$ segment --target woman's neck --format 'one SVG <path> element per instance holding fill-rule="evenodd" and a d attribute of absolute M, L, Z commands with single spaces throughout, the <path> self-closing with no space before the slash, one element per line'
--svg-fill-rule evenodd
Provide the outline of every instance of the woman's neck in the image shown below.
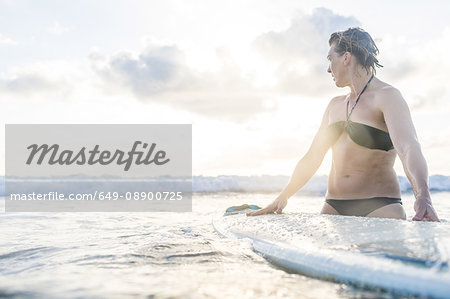
<path fill-rule="evenodd" d="M 349 85 L 351 91 L 350 94 L 350 98 L 352 99 L 356 99 L 364 88 L 370 79 L 372 75 L 371 73 L 367 74 L 368 73 L 364 70 L 363 72 L 360 72 L 360 75 L 352 76 L 352 78 Z"/>

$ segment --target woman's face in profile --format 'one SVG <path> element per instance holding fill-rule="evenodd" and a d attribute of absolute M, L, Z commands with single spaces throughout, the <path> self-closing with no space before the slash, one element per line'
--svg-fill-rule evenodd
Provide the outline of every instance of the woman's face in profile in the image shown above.
<path fill-rule="evenodd" d="M 334 44 L 332 44 L 328 52 L 327 58 L 329 61 L 329 66 L 327 70 L 327 72 L 331 74 L 333 79 L 335 82 L 336 86 L 340 87 L 339 83 L 340 75 L 340 70 L 342 65 L 342 61 L 343 56 L 339 56 L 335 51 L 334 48 Z"/>

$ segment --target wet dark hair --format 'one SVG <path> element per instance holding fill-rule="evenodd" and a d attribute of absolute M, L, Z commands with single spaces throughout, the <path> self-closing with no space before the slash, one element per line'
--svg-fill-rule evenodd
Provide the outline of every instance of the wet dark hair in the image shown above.
<path fill-rule="evenodd" d="M 379 51 L 375 43 L 369 34 L 369 33 L 358 27 L 354 27 L 346 30 L 332 33 L 329 40 L 329 45 L 335 44 L 334 50 L 340 55 L 342 55 L 346 52 L 349 52 L 356 57 L 359 63 L 365 68 L 368 73 L 376 73 L 375 67 L 383 67 L 378 61 L 376 57 Z"/>

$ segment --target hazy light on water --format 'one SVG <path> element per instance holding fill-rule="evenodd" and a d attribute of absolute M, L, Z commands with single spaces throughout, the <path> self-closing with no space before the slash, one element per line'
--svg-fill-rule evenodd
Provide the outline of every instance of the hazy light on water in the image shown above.
<path fill-rule="evenodd" d="M 271 265 L 262 257 L 254 252 L 248 240 L 231 240 L 220 237 L 211 226 L 211 218 L 232 205 L 251 203 L 264 206 L 273 200 L 277 194 L 235 193 L 204 193 L 194 195 L 193 213 L 5 213 L 0 216 L 0 225 L 2 229 L 2 241 L 0 249 L 0 267 L 3 278 L 0 282 L 0 290 L 6 293 L 29 294 L 36 296 L 74 297 L 79 296 L 132 296 L 143 297 L 149 295 L 160 297 L 207 297 L 220 298 L 237 296 L 246 298 L 263 297 L 344 298 L 361 295 L 374 298 L 382 293 L 358 289 L 345 285 L 310 278 L 295 274 L 290 274 Z M 292 197 L 285 212 L 296 212 L 319 213 L 324 197 Z M 441 219 L 445 220 L 450 218 L 448 199 L 449 193 L 434 194 L 433 201 Z M 412 217 L 412 196 L 408 195 L 403 198 L 408 217 Z"/>

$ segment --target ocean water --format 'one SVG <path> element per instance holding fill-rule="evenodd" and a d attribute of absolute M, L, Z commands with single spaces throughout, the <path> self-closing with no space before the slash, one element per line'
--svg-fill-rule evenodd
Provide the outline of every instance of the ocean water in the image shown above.
<path fill-rule="evenodd" d="M 126 297 L 149 298 L 332 298 L 403 298 L 381 289 L 363 289 L 350 285 L 312 278 L 287 272 L 272 265 L 261 256 L 254 252 L 248 240 L 234 240 L 221 237 L 212 227 L 211 219 L 225 210 L 228 206 L 245 203 L 265 205 L 274 199 L 277 194 L 270 192 L 196 192 L 193 197 L 193 212 L 181 213 L 0 213 L 1 238 L 0 249 L 0 297 L 20 298 L 24 297 L 67 298 L 122 298 Z M 324 201 L 324 196 L 298 195 L 291 198 L 285 212 L 298 212 L 319 213 Z M 442 221 L 450 220 L 450 192 L 433 193 L 433 203 Z M 403 201 L 409 220 L 413 215 L 413 195 L 403 194 Z"/>

